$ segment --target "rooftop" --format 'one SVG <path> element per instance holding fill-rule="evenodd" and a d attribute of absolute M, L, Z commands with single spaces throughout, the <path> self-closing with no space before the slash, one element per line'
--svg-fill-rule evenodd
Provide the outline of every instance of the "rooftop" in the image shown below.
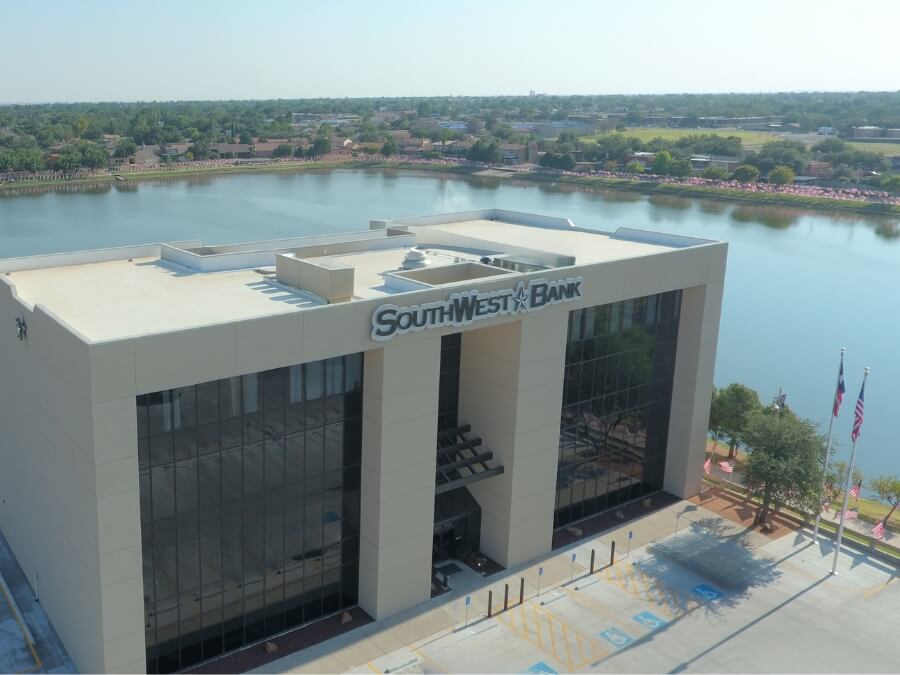
<path fill-rule="evenodd" d="M 0 278 L 13 288 L 20 301 L 30 307 L 40 304 L 89 341 L 105 341 L 301 311 L 335 302 L 353 302 L 446 286 L 469 285 L 476 279 L 621 260 L 707 244 L 707 240 L 624 228 L 608 233 L 578 228 L 569 220 L 508 211 L 488 210 L 371 222 L 367 231 L 208 247 L 199 242 L 150 245 L 0 260 Z M 404 260 L 414 247 L 423 259 L 416 270 L 404 269 Z"/>

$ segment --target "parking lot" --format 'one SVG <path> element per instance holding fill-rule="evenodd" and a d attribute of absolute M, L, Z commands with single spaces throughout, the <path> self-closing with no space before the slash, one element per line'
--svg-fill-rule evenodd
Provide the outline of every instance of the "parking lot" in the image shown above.
<path fill-rule="evenodd" d="M 900 661 L 900 571 L 848 549 L 841 553 L 838 576 L 830 576 L 832 544 L 814 544 L 805 530 L 772 540 L 685 501 L 612 532 L 555 552 L 540 562 L 485 579 L 467 571 L 450 579 L 455 591 L 391 620 L 377 622 L 317 647 L 280 659 L 259 670 L 267 672 L 512 672 L 895 672 Z M 609 566 L 609 545 L 615 539 L 619 548 L 616 564 Z M 492 617 L 486 618 L 488 589 L 493 591 Z M 509 583 L 509 609 L 502 611 L 504 588 Z M 589 574 L 590 551 L 594 549 L 597 572 Z M 519 605 L 520 578 L 525 580 L 525 601 Z M 628 551 L 628 530 L 633 531 L 633 550 Z"/>

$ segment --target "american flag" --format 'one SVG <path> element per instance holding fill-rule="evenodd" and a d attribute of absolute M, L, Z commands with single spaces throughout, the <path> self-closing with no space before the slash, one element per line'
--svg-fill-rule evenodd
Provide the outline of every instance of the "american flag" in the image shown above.
<path fill-rule="evenodd" d="M 861 487 L 862 481 L 858 481 L 850 490 L 850 496 L 851 496 L 858 500 L 860 497 Z"/>
<path fill-rule="evenodd" d="M 864 418 L 864 396 L 865 380 L 864 380 L 860 390 L 859 396 L 856 404 L 854 421 L 851 433 L 851 439 L 854 443 L 858 439 Z"/>
<path fill-rule="evenodd" d="M 845 391 L 844 373 L 843 364 L 843 352 L 841 358 L 837 386 L 833 406 L 833 417 L 837 417 L 838 413 Z"/>
<path fill-rule="evenodd" d="M 877 523 L 874 527 L 872 531 L 872 536 L 879 541 L 884 541 L 885 533 L 886 530 L 885 525 L 885 519 Z"/>
<path fill-rule="evenodd" d="M 855 519 L 858 517 L 858 510 L 849 510 L 841 513 L 840 517 L 847 521 Z"/>
<path fill-rule="evenodd" d="M 731 474 L 733 471 L 733 465 L 727 461 L 719 462 L 719 466 L 720 470 L 726 473 Z"/>

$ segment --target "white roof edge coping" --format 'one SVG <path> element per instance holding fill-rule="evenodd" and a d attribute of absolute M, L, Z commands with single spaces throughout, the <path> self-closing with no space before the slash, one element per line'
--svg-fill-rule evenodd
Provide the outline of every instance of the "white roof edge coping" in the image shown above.
<path fill-rule="evenodd" d="M 425 226 L 450 224 L 474 220 L 494 220 L 510 224 L 551 229 L 574 229 L 575 225 L 571 219 L 502 209 L 483 209 L 470 211 L 430 215 L 389 220 L 376 220 L 370 221 L 370 227 L 381 227 L 392 225 Z"/>
<path fill-rule="evenodd" d="M 391 235 L 386 233 L 374 232 L 370 230 L 353 230 L 355 231 L 321 234 L 316 234 L 267 240 L 259 240 L 229 244 L 213 244 L 194 246 L 188 248 L 200 248 L 217 249 L 214 253 L 202 255 L 189 250 L 185 252 L 200 257 L 206 257 L 258 251 L 272 251 L 280 249 L 297 248 L 305 246 L 325 243 L 351 241 L 362 241 L 385 238 Z M 176 244 L 169 245 L 178 248 Z"/>
<path fill-rule="evenodd" d="M 196 239 L 168 244 L 155 243 L 68 252 L 53 253 L 13 258 L 0 259 L 0 273 L 21 271 L 95 263 L 146 257 L 160 257 L 162 246 L 185 247 L 201 246 L 203 242 Z"/>
<path fill-rule="evenodd" d="M 719 241 L 685 235 L 681 235 L 647 230 L 637 228 L 619 227 L 613 232 L 609 234 L 610 238 L 638 243 L 657 245 L 675 248 L 686 248 L 708 244 L 721 243 Z"/>

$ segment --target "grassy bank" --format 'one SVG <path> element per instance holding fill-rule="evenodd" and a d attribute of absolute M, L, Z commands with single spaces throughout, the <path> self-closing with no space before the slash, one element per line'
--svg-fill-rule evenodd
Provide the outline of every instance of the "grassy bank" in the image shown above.
<path fill-rule="evenodd" d="M 764 205 L 780 205 L 854 213 L 859 215 L 900 216 L 900 206 L 862 201 L 833 199 L 791 194 L 758 193 L 723 187 L 644 182 L 626 179 L 586 176 L 533 173 L 509 173 L 510 178 L 535 182 L 572 184 L 587 188 L 610 189 L 653 195 L 663 195 L 715 199 L 726 201 Z M 318 162 L 298 163 L 248 164 L 208 167 L 197 167 L 130 174 L 90 176 L 62 181 L 55 180 L 0 184 L 0 193 L 25 189 L 63 187 L 74 185 L 109 184 L 202 176 L 255 173 L 291 173 L 315 170 L 340 169 L 384 169 L 469 175 L 479 172 L 481 168 L 457 164 L 399 163 L 382 160 L 365 162 L 350 160 L 335 160 Z"/>
<path fill-rule="evenodd" d="M 537 173 L 516 175 L 532 181 L 564 183 L 584 186 L 635 192 L 650 195 L 665 195 L 717 199 L 732 202 L 753 203 L 763 205 L 784 205 L 804 208 L 836 210 L 864 215 L 900 216 L 900 206 L 887 204 L 852 200 L 845 200 L 781 193 L 765 193 L 747 192 L 737 189 L 711 186 L 642 182 L 632 180 L 591 176 L 564 176 Z"/>
<path fill-rule="evenodd" d="M 849 508 L 859 510 L 859 520 L 873 525 L 884 518 L 890 509 L 886 504 L 873 499 L 861 498 L 857 500 L 851 496 L 849 503 Z M 707 441 L 707 452 L 715 452 L 714 463 L 727 459 L 728 447 L 720 443 L 717 447 L 712 441 Z M 742 471 L 747 460 L 747 453 L 738 450 L 735 462 L 735 468 L 738 472 Z M 894 513 L 889 522 L 893 530 L 900 531 L 900 507 Z M 839 493 L 833 500 L 833 509 L 839 510 L 842 505 L 843 494 Z"/>

